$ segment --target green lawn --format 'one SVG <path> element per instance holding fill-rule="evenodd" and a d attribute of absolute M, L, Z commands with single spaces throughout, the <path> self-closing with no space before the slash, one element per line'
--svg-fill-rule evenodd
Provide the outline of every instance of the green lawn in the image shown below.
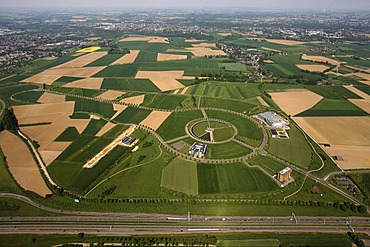
<path fill-rule="evenodd" d="M 259 166 L 262 168 L 272 176 L 276 174 L 278 172 L 285 168 L 285 166 L 281 164 L 276 161 L 269 158 L 265 156 L 258 155 L 248 160 L 247 162 L 252 166 L 258 165 Z"/>
<path fill-rule="evenodd" d="M 115 112 L 112 104 L 103 102 L 89 100 L 85 100 L 79 99 L 75 101 L 75 105 L 74 112 L 83 112 L 96 114 L 110 118 L 115 114 Z"/>
<path fill-rule="evenodd" d="M 267 192 L 278 188 L 277 184 L 270 178 L 268 176 L 258 169 L 250 168 L 246 165 L 241 163 L 237 163 L 233 164 L 198 164 L 198 170 L 199 194 L 221 194 L 240 193 L 244 193 Z"/>
<path fill-rule="evenodd" d="M 123 78 L 105 78 L 102 84 L 101 88 L 104 89 L 120 90 L 127 91 L 135 91 L 154 92 L 159 92 L 160 90 L 148 79 L 143 79 Z"/>
<path fill-rule="evenodd" d="M 334 86 L 316 85 L 305 85 L 304 87 L 311 91 L 312 91 L 324 97 L 324 98 L 340 100 L 344 97 L 351 99 L 361 99 L 361 97 L 345 88 L 342 86 Z"/>
<path fill-rule="evenodd" d="M 55 141 L 60 142 L 72 142 L 76 140 L 80 135 L 76 127 L 68 127 L 64 132 L 55 139 Z"/>
<path fill-rule="evenodd" d="M 38 99 L 42 96 L 44 92 L 42 91 L 27 91 L 29 92 L 24 92 L 16 95 L 15 94 L 14 99 L 23 101 L 28 102 L 36 103 Z"/>
<path fill-rule="evenodd" d="M 219 68 L 222 69 L 220 68 L 225 68 L 225 70 L 232 71 L 239 71 L 244 72 L 248 71 L 246 69 L 246 65 L 239 63 L 219 63 Z"/>
<path fill-rule="evenodd" d="M 238 157 L 246 155 L 252 152 L 252 150 L 233 141 L 221 144 L 209 144 L 207 147 L 206 158 L 217 159 L 224 159 Z"/>
<path fill-rule="evenodd" d="M 193 195 L 198 194 L 197 168 L 197 164 L 195 162 L 187 160 L 180 158 L 176 158 L 168 164 L 162 171 L 161 186 L 171 190 L 178 191 L 189 195 Z"/>
<path fill-rule="evenodd" d="M 115 121 L 123 123 L 129 123 L 138 124 L 146 118 L 151 112 L 150 110 L 141 109 L 132 107 L 128 107 L 118 115 L 114 120 Z"/>
<path fill-rule="evenodd" d="M 304 117 L 313 116 L 368 116 L 369 114 L 364 111 L 350 102 L 344 99 L 340 100 L 328 99 L 324 98 L 313 107 L 312 108 L 297 115 L 298 116 Z"/>
<path fill-rule="evenodd" d="M 304 137 L 302 133 L 293 125 L 291 125 L 291 130 L 288 131 L 289 139 L 277 138 L 271 138 L 269 144 L 268 151 L 273 154 L 294 164 L 307 169 L 310 163 L 311 157 L 311 149 Z"/>
<path fill-rule="evenodd" d="M 162 136 L 165 140 L 169 140 L 182 136 L 186 135 L 185 128 L 185 127 L 191 120 L 199 118 L 203 118 L 201 111 L 188 111 L 184 112 L 173 112 L 162 124 L 157 130 L 157 133 Z"/>

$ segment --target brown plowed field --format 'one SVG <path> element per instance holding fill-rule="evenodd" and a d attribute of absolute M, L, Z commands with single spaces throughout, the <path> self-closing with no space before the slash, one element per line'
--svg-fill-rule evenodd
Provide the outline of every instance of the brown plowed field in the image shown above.
<path fill-rule="evenodd" d="M 111 65 L 128 64 L 129 64 L 133 63 L 136 59 L 138 54 L 139 54 L 140 50 L 130 50 L 130 53 L 128 54 L 126 54 L 117 60 L 112 63 Z"/>
<path fill-rule="evenodd" d="M 143 125 L 151 128 L 155 130 L 157 130 L 160 126 L 167 118 L 171 113 L 172 112 L 156 111 L 152 111 L 148 116 L 148 117 L 144 119 L 141 123 Z"/>

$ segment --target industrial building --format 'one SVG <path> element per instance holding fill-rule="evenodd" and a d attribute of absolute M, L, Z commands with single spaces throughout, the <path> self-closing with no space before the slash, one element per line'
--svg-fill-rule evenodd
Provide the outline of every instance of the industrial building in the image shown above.
<path fill-rule="evenodd" d="M 261 113 L 256 116 L 270 127 L 273 128 L 288 130 L 290 129 L 289 124 L 289 122 L 283 119 L 275 113 L 271 111 L 266 112 L 262 113 Z"/>
<path fill-rule="evenodd" d="M 205 144 L 195 142 L 189 149 L 189 154 L 194 157 L 204 158 L 206 153 L 207 145 Z"/>

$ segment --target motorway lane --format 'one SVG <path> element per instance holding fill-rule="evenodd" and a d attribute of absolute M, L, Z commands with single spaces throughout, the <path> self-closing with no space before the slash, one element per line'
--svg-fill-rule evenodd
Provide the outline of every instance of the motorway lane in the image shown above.
<path fill-rule="evenodd" d="M 324 233 L 345 233 L 351 230 L 346 226 L 296 226 L 233 226 L 229 227 L 221 226 L 190 227 L 185 225 L 181 226 L 158 226 L 136 225 L 132 226 L 122 225 L 85 225 L 81 224 L 65 225 L 60 225 L 55 224 L 51 225 L 0 225 L 0 234 L 74 234 L 82 232 L 86 234 L 109 235 L 123 235 L 164 234 L 204 233 L 209 233 L 220 232 L 224 233 L 239 232 L 266 232 L 293 233 L 297 232 Z M 354 231 L 358 233 L 366 233 L 368 232 L 361 227 L 354 227 Z"/>

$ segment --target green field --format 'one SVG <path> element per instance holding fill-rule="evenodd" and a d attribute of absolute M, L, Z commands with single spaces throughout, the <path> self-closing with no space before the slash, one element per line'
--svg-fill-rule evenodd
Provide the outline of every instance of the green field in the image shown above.
<path fill-rule="evenodd" d="M 278 188 L 277 184 L 259 169 L 251 168 L 244 164 L 240 163 L 233 164 L 198 164 L 198 170 L 199 194 L 219 194 L 242 193 L 253 193 L 270 191 Z"/>
<path fill-rule="evenodd" d="M 138 124 L 146 118 L 151 112 L 150 110 L 141 109 L 132 107 L 128 107 L 118 115 L 114 120 L 115 121 L 123 123 L 129 123 Z"/>
<path fill-rule="evenodd" d="M 200 106 L 203 107 L 208 107 L 224 109 L 238 112 L 243 113 L 247 113 L 257 106 L 255 105 L 235 100 L 229 100 L 223 99 L 221 100 L 216 98 L 202 97 L 201 96 L 201 101 Z"/>
<path fill-rule="evenodd" d="M 112 104 L 103 102 L 89 100 L 85 100 L 79 99 L 75 101 L 75 105 L 74 112 L 82 112 L 96 114 L 109 118 L 111 118 L 115 113 L 114 109 Z"/>
<path fill-rule="evenodd" d="M 68 127 L 64 132 L 55 139 L 55 141 L 60 142 L 72 142 L 76 140 L 80 135 L 76 127 Z"/>
<path fill-rule="evenodd" d="M 225 70 L 232 71 L 238 71 L 245 72 L 247 71 L 246 66 L 246 65 L 239 63 L 219 63 L 219 67 L 220 69 L 225 68 Z"/>
<path fill-rule="evenodd" d="M 265 156 L 258 155 L 248 160 L 248 163 L 252 166 L 258 165 L 259 166 L 262 168 L 272 176 L 276 174 L 278 172 L 285 168 L 283 165 Z"/>
<path fill-rule="evenodd" d="M 239 135 L 253 139 L 258 140 L 262 140 L 263 136 L 263 134 L 261 130 L 254 123 L 247 119 L 229 112 L 217 111 L 211 110 L 207 110 L 206 112 L 208 117 L 210 118 L 214 118 L 224 120 L 234 125 L 238 130 L 238 135 Z"/>
<path fill-rule="evenodd" d="M 106 67 L 106 68 L 94 75 L 92 76 L 95 77 L 101 77 L 105 78 L 114 77 L 135 77 L 136 74 L 139 66 L 136 64 L 127 64 L 123 65 L 114 65 Z"/>
<path fill-rule="evenodd" d="M 342 86 L 333 86 L 315 85 L 305 85 L 304 87 L 311 91 L 316 93 L 324 97 L 324 98 L 340 100 L 344 98 L 355 99 L 361 99 L 361 97 L 345 88 Z"/>
<path fill-rule="evenodd" d="M 98 59 L 87 65 L 86 66 L 86 67 L 101 66 L 107 66 L 109 65 L 124 55 L 122 54 L 108 54 Z"/>
<path fill-rule="evenodd" d="M 197 164 L 194 162 L 179 158 L 175 158 L 175 159 L 165 167 L 162 171 L 161 186 L 171 190 L 178 191 L 189 195 L 193 195 L 198 194 L 197 168 Z"/>
<path fill-rule="evenodd" d="M 164 109 L 168 109 L 185 108 L 194 107 L 193 103 L 190 96 L 181 95 L 163 94 L 154 94 L 150 95 L 145 95 L 145 100 L 142 105 L 155 108 Z"/>
<path fill-rule="evenodd" d="M 186 135 L 185 127 L 188 123 L 194 119 L 201 118 L 203 117 L 201 111 L 188 111 L 184 112 L 173 112 L 162 124 L 157 130 L 157 133 L 165 140 L 169 140 Z"/>
<path fill-rule="evenodd" d="M 311 157 L 311 149 L 304 137 L 302 133 L 293 125 L 291 125 L 291 130 L 288 131 L 289 138 L 285 139 L 281 138 L 272 138 L 270 139 L 268 151 L 273 154 L 294 164 L 307 169 L 310 163 Z"/>
<path fill-rule="evenodd" d="M 226 124 L 220 122 L 208 121 L 209 122 L 204 122 L 196 123 L 192 128 L 193 133 L 198 137 L 200 137 L 206 133 L 206 129 L 208 128 L 212 128 L 213 130 L 213 137 L 215 142 L 217 142 L 224 141 L 233 137 L 234 133 L 234 131 L 232 127 Z"/>
<path fill-rule="evenodd" d="M 14 99 L 17 100 L 28 102 L 36 103 L 41 96 L 42 96 L 44 92 L 42 91 L 27 91 L 29 92 L 24 92 L 16 95 L 15 94 Z"/>
<path fill-rule="evenodd" d="M 258 84 L 251 83 L 251 84 L 240 83 L 226 82 L 208 82 L 200 84 L 191 87 L 187 90 L 186 94 L 199 96 L 203 96 L 215 98 L 220 98 L 237 100 L 242 100 L 258 96 L 262 93 L 260 91 L 258 88 Z"/>
<path fill-rule="evenodd" d="M 206 158 L 217 159 L 225 159 L 244 156 L 252 152 L 252 150 L 233 141 L 221 144 L 209 144 L 207 147 Z"/>
<path fill-rule="evenodd" d="M 314 106 L 312 108 L 297 115 L 298 116 L 306 117 L 311 116 L 367 116 L 370 115 L 355 105 L 345 99 L 341 100 L 328 99 L 324 98 Z"/>
<path fill-rule="evenodd" d="M 135 63 L 140 63 L 153 62 L 157 61 L 157 59 L 158 53 L 150 51 L 142 51 L 144 50 L 140 51 L 140 52 L 136 58 Z"/>
<path fill-rule="evenodd" d="M 27 90 L 37 89 L 38 87 L 37 85 L 29 84 L 22 84 L 24 85 L 20 85 L 1 87 L 0 90 L 0 95 L 8 99 L 7 100 L 11 105 L 15 105 L 20 104 L 10 99 L 9 98 L 15 93 Z"/>
<path fill-rule="evenodd" d="M 127 91 L 135 91 L 154 92 L 159 92 L 160 90 L 148 79 L 143 79 L 123 78 L 105 78 L 102 84 L 101 88 L 104 89 L 120 90 Z"/>
<path fill-rule="evenodd" d="M 83 134 L 91 135 L 95 136 L 107 122 L 106 120 L 102 119 L 97 120 L 95 119 L 91 119 L 89 123 L 85 129 L 82 133 Z"/>

